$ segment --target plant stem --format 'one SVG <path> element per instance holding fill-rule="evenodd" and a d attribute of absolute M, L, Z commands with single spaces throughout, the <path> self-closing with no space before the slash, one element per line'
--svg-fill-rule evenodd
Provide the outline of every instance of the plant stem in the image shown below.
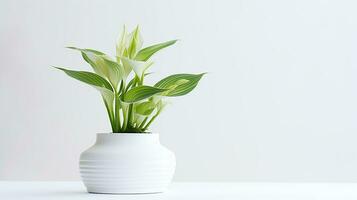
<path fill-rule="evenodd" d="M 107 103 L 103 97 L 103 99 L 104 103 L 109 117 L 111 125 L 112 131 L 113 132 L 115 132 L 115 127 L 114 118 L 114 114 L 111 109 L 110 109 L 108 104 Z"/>
<path fill-rule="evenodd" d="M 129 104 L 128 112 L 128 116 L 127 123 L 130 124 L 132 120 L 131 121 L 132 116 L 133 104 Z"/>
<path fill-rule="evenodd" d="M 125 132 L 127 128 L 127 112 L 124 112 L 124 108 L 123 110 L 123 124 L 122 131 Z"/>
<path fill-rule="evenodd" d="M 157 112 L 150 120 L 143 129 L 144 130 L 146 130 L 155 119 L 160 113 L 161 112 Z"/>
<path fill-rule="evenodd" d="M 142 129 L 148 119 L 148 117 L 145 117 L 145 118 L 141 123 L 138 128 L 138 129 Z"/>
<path fill-rule="evenodd" d="M 121 131 L 121 127 L 120 112 L 120 99 L 118 94 L 116 92 L 115 97 L 115 123 L 116 127 L 115 128 L 115 132 L 119 132 Z"/>
<path fill-rule="evenodd" d="M 130 114 L 130 108 L 132 104 L 129 104 L 129 107 L 128 105 L 124 105 L 128 108 L 124 109 L 123 110 L 123 118 L 124 118 L 122 131 L 125 132 L 126 132 L 126 131 L 128 127 L 129 120 Z"/>

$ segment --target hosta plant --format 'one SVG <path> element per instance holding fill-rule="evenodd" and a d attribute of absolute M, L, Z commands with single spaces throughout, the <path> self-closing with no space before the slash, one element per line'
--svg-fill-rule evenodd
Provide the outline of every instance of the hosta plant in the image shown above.
<path fill-rule="evenodd" d="M 175 74 L 167 77 L 159 81 L 153 86 L 146 85 L 144 81 L 146 76 L 150 74 L 148 70 L 153 64 L 151 57 L 158 51 L 174 44 L 176 40 L 169 41 L 142 48 L 143 42 L 138 26 L 132 32 L 128 33 L 125 26 L 116 44 L 116 56 L 113 58 L 99 51 L 91 49 L 85 49 L 74 47 L 67 47 L 80 52 L 84 60 L 90 65 L 94 72 L 69 70 L 61 67 L 55 67 L 61 70 L 71 77 L 92 86 L 100 92 L 108 114 L 113 133 L 146 133 L 149 127 L 152 123 L 162 111 L 166 104 L 166 98 L 180 96 L 184 95 L 192 91 L 197 85 L 204 73 L 198 74 Z"/>

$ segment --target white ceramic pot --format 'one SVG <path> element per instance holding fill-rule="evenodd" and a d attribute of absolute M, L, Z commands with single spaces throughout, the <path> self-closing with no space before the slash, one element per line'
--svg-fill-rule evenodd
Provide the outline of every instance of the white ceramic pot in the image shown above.
<path fill-rule="evenodd" d="M 97 139 L 95 144 L 87 150 L 82 153 L 80 157 L 80 171 L 82 179 L 89 193 L 95 193 L 128 194 L 139 193 L 157 193 L 165 191 L 172 179 L 175 169 L 176 162 L 174 154 L 159 143 L 159 135 L 154 133 L 105 133 L 103 134 L 97 134 Z"/>

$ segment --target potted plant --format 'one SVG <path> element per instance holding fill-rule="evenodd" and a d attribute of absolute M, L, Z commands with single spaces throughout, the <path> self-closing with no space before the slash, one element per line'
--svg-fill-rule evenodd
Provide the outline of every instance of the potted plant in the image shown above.
<path fill-rule="evenodd" d="M 159 143 L 159 134 L 148 132 L 149 127 L 162 111 L 166 104 L 166 98 L 185 95 L 194 89 L 204 74 L 175 74 L 158 81 L 154 86 L 144 85 L 145 77 L 149 75 L 148 70 L 153 63 L 150 59 L 155 53 L 162 49 L 175 44 L 176 40 L 169 41 L 142 48 L 143 41 L 138 26 L 131 33 L 127 33 L 125 26 L 116 44 L 116 56 L 112 58 L 97 50 L 72 47 L 67 48 L 79 51 L 84 59 L 92 68 L 94 72 L 78 71 L 57 67 L 71 77 L 92 86 L 100 92 L 109 117 L 112 133 L 99 133 L 94 145 L 82 153 L 80 157 L 80 171 L 82 179 L 88 191 L 94 193 L 155 193 L 164 191 L 171 181 L 174 173 L 176 161 L 173 153 Z"/>

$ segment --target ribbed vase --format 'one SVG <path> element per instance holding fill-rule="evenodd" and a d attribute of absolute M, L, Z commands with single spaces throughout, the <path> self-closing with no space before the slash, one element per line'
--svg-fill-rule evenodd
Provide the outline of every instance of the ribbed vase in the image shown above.
<path fill-rule="evenodd" d="M 97 134 L 97 139 L 95 144 L 87 150 L 82 153 L 80 157 L 80 171 L 83 182 L 86 187 L 88 192 L 93 193 L 128 194 L 151 193 L 157 193 L 165 191 L 170 183 L 174 174 L 176 161 L 173 153 L 160 144 L 159 135 L 154 133 L 106 133 L 104 134 Z"/>

